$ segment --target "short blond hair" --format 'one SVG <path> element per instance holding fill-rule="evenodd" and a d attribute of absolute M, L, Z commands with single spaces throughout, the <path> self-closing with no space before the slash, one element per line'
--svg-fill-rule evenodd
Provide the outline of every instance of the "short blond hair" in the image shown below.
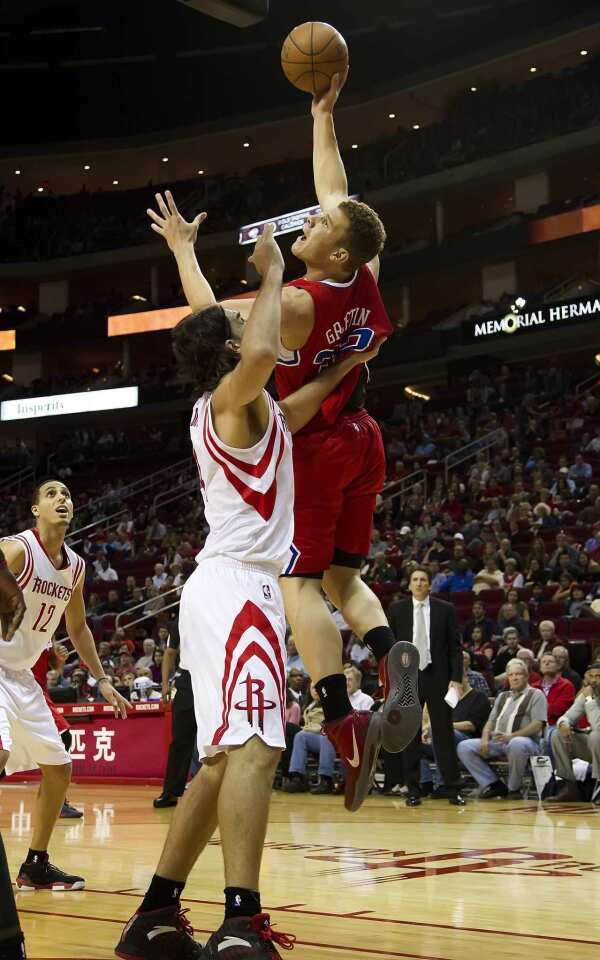
<path fill-rule="evenodd" d="M 379 255 L 382 251 L 386 241 L 386 232 L 383 224 L 377 213 L 369 206 L 363 202 L 352 200 L 345 200 L 338 205 L 349 221 L 349 226 L 344 241 L 350 256 L 354 264 L 359 265 L 367 263 Z"/>

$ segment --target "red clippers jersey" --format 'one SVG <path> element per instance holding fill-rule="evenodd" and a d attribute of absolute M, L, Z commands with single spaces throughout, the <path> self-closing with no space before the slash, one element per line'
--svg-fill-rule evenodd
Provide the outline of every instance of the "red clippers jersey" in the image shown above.
<path fill-rule="evenodd" d="M 281 400 L 317 376 L 324 368 L 332 365 L 344 351 L 366 351 L 380 338 L 389 337 L 393 329 L 387 314 L 376 281 L 367 265 L 362 265 L 350 282 L 342 283 L 329 280 L 313 281 L 301 278 L 288 285 L 306 290 L 313 299 L 315 315 L 314 327 L 305 345 L 298 350 L 290 351 L 283 348 L 275 372 L 276 386 Z M 351 371 L 322 404 L 320 411 L 304 430 L 315 430 L 334 423 L 346 405 L 359 379 L 361 367 L 357 366 Z"/>

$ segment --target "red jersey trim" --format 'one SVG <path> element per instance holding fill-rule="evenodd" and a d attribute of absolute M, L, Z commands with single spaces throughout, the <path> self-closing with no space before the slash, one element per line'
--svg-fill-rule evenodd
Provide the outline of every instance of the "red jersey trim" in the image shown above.
<path fill-rule="evenodd" d="M 16 534 L 12 539 L 13 539 L 23 544 L 25 548 L 25 563 L 24 568 L 20 575 L 16 578 L 19 586 L 22 590 L 25 588 L 31 577 L 34 567 L 34 561 L 31 546 L 25 537 Z"/>
<path fill-rule="evenodd" d="M 78 583 L 85 565 L 83 560 L 77 555 L 74 577 L 73 576 L 72 586 L 74 590 Z"/>
<path fill-rule="evenodd" d="M 273 627 L 263 612 L 251 601 L 247 601 L 234 620 L 226 645 L 225 667 L 222 685 L 223 706 L 222 723 L 215 733 L 212 742 L 212 746 L 218 746 L 229 727 L 229 720 L 234 690 L 244 665 L 254 656 L 258 656 L 267 667 L 275 681 L 280 701 L 280 709 L 283 727 L 285 724 L 285 709 L 284 686 L 285 670 L 279 642 Z M 238 660 L 233 676 L 231 674 L 233 656 L 244 634 L 251 626 L 255 627 L 268 642 L 274 653 L 277 669 L 272 660 L 261 646 L 254 641 L 250 642 Z"/>
<path fill-rule="evenodd" d="M 207 413 L 205 413 L 203 428 L 204 442 L 209 455 L 223 470 L 227 479 L 247 504 L 256 510 L 263 519 L 267 522 L 271 517 L 274 509 L 277 492 L 277 473 L 285 448 L 284 436 L 280 436 L 280 446 L 275 467 L 273 480 L 270 487 L 264 494 L 253 489 L 233 473 L 226 461 L 221 458 L 216 451 L 211 448 L 211 441 L 208 434 Z M 273 425 L 277 434 L 277 426 Z"/>
<path fill-rule="evenodd" d="M 210 400 L 205 413 L 205 419 L 206 433 L 212 445 L 221 456 L 238 469 L 252 477 L 261 478 L 266 471 L 271 461 L 277 433 L 277 425 L 275 417 L 270 406 L 269 407 L 273 420 L 267 446 L 258 464 L 250 464 L 237 458 L 224 449 L 222 443 L 216 435 L 213 428 L 210 410 Z"/>

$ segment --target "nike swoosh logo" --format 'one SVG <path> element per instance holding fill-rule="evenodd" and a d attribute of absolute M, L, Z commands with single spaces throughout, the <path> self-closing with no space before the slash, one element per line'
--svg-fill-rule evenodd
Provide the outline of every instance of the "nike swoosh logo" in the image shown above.
<path fill-rule="evenodd" d="M 218 952 L 223 951 L 235 946 L 244 946 L 252 949 L 252 944 L 242 939 L 236 937 L 228 936 L 218 945 Z"/>
<path fill-rule="evenodd" d="M 147 938 L 151 941 L 158 936 L 167 933 L 173 932 L 177 933 L 178 931 L 176 927 L 170 926 L 156 926 L 147 934 Z"/>
<path fill-rule="evenodd" d="M 356 738 L 355 730 L 353 728 L 353 758 L 351 759 L 346 756 L 346 760 L 352 768 L 358 768 L 360 761 L 360 755 Z"/>

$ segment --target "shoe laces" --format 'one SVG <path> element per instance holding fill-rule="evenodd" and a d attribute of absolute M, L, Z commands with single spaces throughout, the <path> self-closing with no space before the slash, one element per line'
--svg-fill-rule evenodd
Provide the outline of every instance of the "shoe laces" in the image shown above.
<path fill-rule="evenodd" d="M 270 915 L 262 913 L 250 919 L 255 930 L 264 941 L 270 942 L 276 944 L 286 950 L 292 950 L 296 941 L 296 936 L 275 931 L 270 922 Z"/>
<path fill-rule="evenodd" d="M 176 919 L 179 925 L 183 930 L 189 937 L 193 938 L 194 929 L 191 923 L 185 914 L 189 914 L 189 909 L 181 909 L 177 914 Z"/>

